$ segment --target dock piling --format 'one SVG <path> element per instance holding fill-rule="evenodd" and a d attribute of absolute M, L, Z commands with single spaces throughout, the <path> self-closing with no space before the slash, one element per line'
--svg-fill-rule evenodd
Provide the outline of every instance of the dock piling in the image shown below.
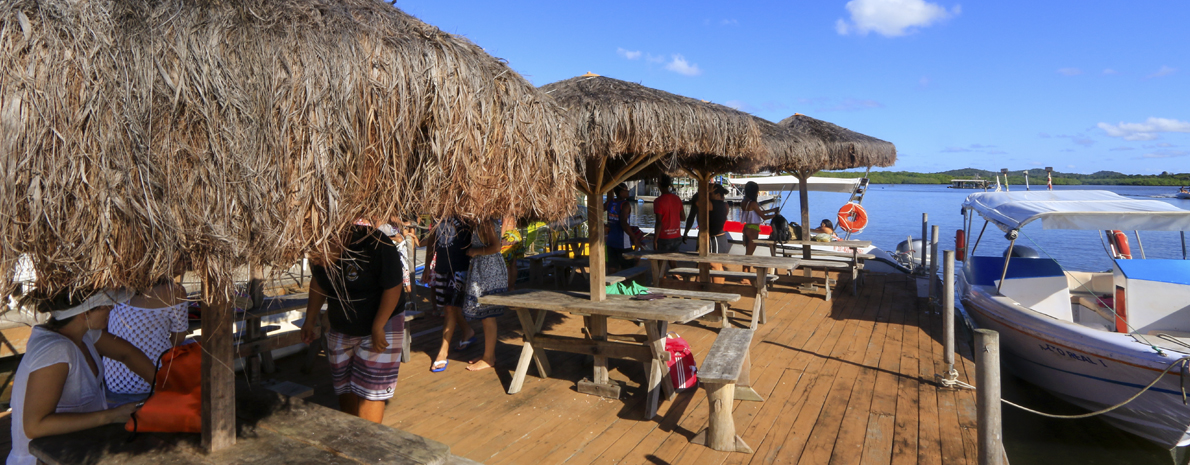
<path fill-rule="evenodd" d="M 1001 417 L 1001 393 L 999 336 L 996 331 L 985 329 L 975 329 L 976 344 L 975 351 L 977 394 L 976 405 L 977 409 L 978 449 L 979 465 L 1003 465 L 1004 459 Z"/>
<path fill-rule="evenodd" d="M 928 299 L 933 305 L 938 302 L 936 294 L 937 289 L 934 283 L 937 278 L 938 272 L 938 237 L 940 233 L 938 224 L 931 227 L 929 261 Z"/>
<path fill-rule="evenodd" d="M 941 381 L 942 386 L 955 388 L 959 373 L 954 369 L 955 361 L 954 305 L 954 276 L 955 252 L 947 249 L 943 254 L 943 289 L 942 304 L 944 335 L 944 361 L 947 366 L 947 370 Z"/>
<path fill-rule="evenodd" d="M 921 250 L 920 251 L 921 255 L 920 266 L 925 267 L 927 263 L 928 233 L 928 213 L 923 213 L 922 218 Z"/>

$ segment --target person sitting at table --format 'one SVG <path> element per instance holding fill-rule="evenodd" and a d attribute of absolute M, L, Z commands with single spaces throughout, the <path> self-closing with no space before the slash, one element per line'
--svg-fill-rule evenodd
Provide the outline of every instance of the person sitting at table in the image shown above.
<path fill-rule="evenodd" d="M 640 245 L 637 238 L 630 234 L 632 226 L 630 222 L 633 201 L 628 196 L 629 192 L 626 183 L 620 183 L 613 190 L 615 198 L 608 200 L 605 205 L 608 223 L 607 234 L 608 268 L 612 271 L 616 271 L 634 266 L 634 262 L 623 255 L 632 250 L 633 245 Z"/>
<path fill-rule="evenodd" d="M 829 219 L 823 219 L 818 228 L 814 228 L 809 231 L 812 235 L 812 240 L 820 242 L 828 242 L 839 239 L 835 236 L 834 225 Z"/>
<path fill-rule="evenodd" d="M 708 224 L 708 233 L 710 237 L 709 252 L 719 254 L 730 254 L 731 246 L 730 237 L 724 230 L 729 210 L 725 201 L 726 189 L 720 185 L 712 185 L 708 199 L 710 203 L 709 214 L 711 219 L 707 222 L 702 216 L 702 209 L 701 204 L 702 194 L 700 190 L 691 201 L 695 215 L 689 215 L 686 220 L 685 230 L 682 236 L 682 242 L 686 243 L 692 224 L 697 216 L 700 228 Z M 714 263 L 709 266 L 713 270 L 724 270 L 724 265 L 720 263 Z M 719 284 L 724 283 L 724 277 L 715 277 L 712 282 Z"/>
<path fill-rule="evenodd" d="M 133 291 L 122 289 L 86 291 L 76 289 L 47 294 L 37 290 L 22 299 L 22 304 L 32 304 L 37 311 L 51 314 L 49 321 L 33 328 L 28 340 L 25 352 L 14 376 L 11 398 L 11 422 L 12 448 L 7 459 L 8 465 L 34 465 L 39 460 L 28 452 L 30 439 L 80 431 L 112 423 L 125 423 L 139 406 L 134 402 L 108 409 L 103 383 L 104 371 L 100 356 L 121 362 L 142 379 L 151 380 L 156 372 L 153 362 L 132 344 L 107 332 L 108 317 L 114 305 L 125 302 L 133 296 Z"/>
<path fill-rule="evenodd" d="M 301 330 L 302 341 L 310 345 L 317 337 L 317 327 L 323 303 L 327 304 L 327 317 L 330 327 L 326 335 L 333 388 L 338 397 L 341 411 L 377 423 L 383 420 L 385 401 L 393 396 L 399 373 L 405 320 L 402 302 L 404 298 L 402 282 L 403 268 L 397 248 L 390 239 L 378 230 L 369 226 L 355 225 L 345 231 L 345 237 L 326 246 L 326 255 L 314 254 L 311 258 L 311 277 L 306 314 Z"/>
<path fill-rule="evenodd" d="M 116 304 L 109 316 L 107 330 L 113 335 L 128 341 L 155 363 L 161 354 L 172 347 L 182 344 L 188 331 L 188 301 L 185 289 L 172 278 L 167 277 L 158 281 L 154 287 L 135 296 L 127 302 Z M 121 362 L 108 358 L 103 358 L 107 401 L 110 406 L 143 401 L 151 392 L 151 385 Z M 174 277 L 180 277 L 186 268 L 180 261 L 175 269 Z"/>

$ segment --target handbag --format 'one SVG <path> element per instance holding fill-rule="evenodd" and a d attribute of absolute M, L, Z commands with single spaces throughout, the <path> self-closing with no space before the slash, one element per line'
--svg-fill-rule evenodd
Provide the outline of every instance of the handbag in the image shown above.
<path fill-rule="evenodd" d="M 126 430 L 132 432 L 171 432 L 200 433 L 202 429 L 201 410 L 202 405 L 201 384 L 201 367 L 202 351 L 198 342 L 169 348 L 159 358 L 158 369 L 154 377 L 150 396 L 141 408 L 135 412 L 125 425 Z"/>
<path fill-rule="evenodd" d="M 666 362 L 673 385 L 676 391 L 680 391 L 697 386 L 697 366 L 688 342 L 672 331 L 667 334 L 665 349 L 670 355 L 670 360 Z"/>

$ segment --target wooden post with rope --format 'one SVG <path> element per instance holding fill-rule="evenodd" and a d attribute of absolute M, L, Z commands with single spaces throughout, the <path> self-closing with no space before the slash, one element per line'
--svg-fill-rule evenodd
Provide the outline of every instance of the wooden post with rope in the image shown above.
<path fill-rule="evenodd" d="M 975 348 L 977 402 L 978 465 L 1002 465 L 1004 456 L 1001 417 L 1001 394 L 999 336 L 996 331 L 985 329 L 975 329 L 976 343 Z"/>

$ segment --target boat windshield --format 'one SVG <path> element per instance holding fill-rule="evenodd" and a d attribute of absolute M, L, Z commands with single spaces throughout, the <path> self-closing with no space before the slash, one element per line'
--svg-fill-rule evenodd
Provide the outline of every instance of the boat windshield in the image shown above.
<path fill-rule="evenodd" d="M 1035 220 L 1041 220 L 1044 229 L 1106 230 L 1190 231 L 1190 210 L 1184 210 L 1168 203 L 1155 200 L 1130 199 L 1109 191 L 1042 191 L 977 193 L 967 197 L 963 204 L 964 211 L 973 211 L 1005 231 L 1016 230 Z"/>

